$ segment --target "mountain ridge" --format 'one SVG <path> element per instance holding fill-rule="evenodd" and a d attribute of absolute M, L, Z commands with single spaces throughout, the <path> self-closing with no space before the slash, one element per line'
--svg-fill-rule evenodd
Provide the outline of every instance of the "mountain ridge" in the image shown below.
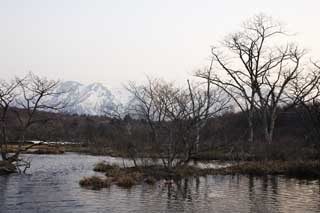
<path fill-rule="evenodd" d="M 114 91 L 108 88 L 104 85 L 102 83 L 96 82 L 89 84 L 83 84 L 79 82 L 75 81 L 63 81 L 59 83 L 56 89 L 57 92 L 62 94 L 53 97 L 47 101 L 48 103 L 67 102 L 67 105 L 62 111 L 66 113 L 82 115 L 104 115 L 106 111 L 114 109 L 121 104 L 119 99 L 116 98 L 114 93 L 118 93 L 115 95 L 119 96 L 119 92 Z"/>

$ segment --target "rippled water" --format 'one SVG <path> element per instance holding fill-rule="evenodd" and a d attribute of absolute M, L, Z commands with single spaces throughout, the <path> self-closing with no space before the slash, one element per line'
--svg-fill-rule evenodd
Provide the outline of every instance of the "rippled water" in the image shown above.
<path fill-rule="evenodd" d="M 26 175 L 20 175 L 0 176 L 0 212 L 87 212 L 215 212 L 320 212 L 320 181 L 301 181 L 294 179 L 286 179 L 282 177 L 271 176 L 260 178 L 255 178 L 244 176 L 209 176 L 205 178 L 195 178 L 183 180 L 178 184 L 171 187 L 165 186 L 160 182 L 153 186 L 144 184 L 135 186 L 130 189 L 125 189 L 114 186 L 98 191 L 80 188 L 78 182 L 81 177 L 96 174 L 92 170 L 93 166 L 97 161 L 104 160 L 111 162 L 123 163 L 121 159 L 116 158 L 91 156 L 70 153 L 62 155 L 27 155 L 32 161 L 32 167 Z"/>

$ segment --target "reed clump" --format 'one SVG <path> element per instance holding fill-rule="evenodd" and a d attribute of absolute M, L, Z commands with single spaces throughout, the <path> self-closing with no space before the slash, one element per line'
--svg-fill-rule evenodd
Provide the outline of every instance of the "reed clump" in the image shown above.
<path fill-rule="evenodd" d="M 93 170 L 97 172 L 109 172 L 111 170 L 115 170 L 119 169 L 119 166 L 114 164 L 111 164 L 113 165 L 107 163 L 103 161 L 102 161 L 100 162 L 99 162 L 95 165 Z"/>
<path fill-rule="evenodd" d="M 154 185 L 157 181 L 157 179 L 151 176 L 149 176 L 145 178 L 144 181 L 146 183 L 149 185 Z"/>
<path fill-rule="evenodd" d="M 94 176 L 90 177 L 86 177 L 82 178 L 79 182 L 80 186 L 89 188 L 96 189 L 106 188 L 110 186 L 112 181 L 108 178 L 97 176 Z"/>
<path fill-rule="evenodd" d="M 118 177 L 116 182 L 116 186 L 117 185 L 124 188 L 130 188 L 134 185 L 138 183 L 137 182 L 133 176 L 129 175 L 125 175 Z"/>

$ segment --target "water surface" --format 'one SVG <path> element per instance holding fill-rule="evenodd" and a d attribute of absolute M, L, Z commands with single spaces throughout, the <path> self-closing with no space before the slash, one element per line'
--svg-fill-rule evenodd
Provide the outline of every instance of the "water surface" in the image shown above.
<path fill-rule="evenodd" d="M 320 184 L 318 180 L 312 181 L 304 181 L 275 176 L 262 177 L 258 178 L 243 176 L 211 176 L 199 178 L 193 178 L 182 180 L 179 184 L 169 187 L 160 182 L 153 186 L 145 184 L 135 186 L 130 189 L 120 188 L 114 185 L 109 188 L 97 191 L 80 188 L 78 182 L 82 176 L 101 175 L 92 171 L 93 165 L 101 160 L 123 164 L 122 160 L 118 158 L 83 155 L 71 153 L 60 155 L 24 155 L 32 160 L 32 168 L 28 169 L 29 174 L 21 175 L 0 176 L 0 212 L 57 212 L 61 213 L 68 212 L 173 212 L 292 212 L 320 212 Z"/>

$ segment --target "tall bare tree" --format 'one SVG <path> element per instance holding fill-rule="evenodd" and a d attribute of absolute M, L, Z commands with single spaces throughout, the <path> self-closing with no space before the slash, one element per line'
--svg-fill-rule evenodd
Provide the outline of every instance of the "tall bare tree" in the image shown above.
<path fill-rule="evenodd" d="M 297 47 L 289 45 L 284 49 L 278 51 L 278 57 L 277 66 L 274 66 L 273 69 L 266 69 L 262 77 L 260 85 L 257 89 L 259 100 L 256 107 L 260 113 L 262 121 L 264 131 L 265 139 L 268 143 L 272 142 L 273 138 L 275 123 L 279 113 L 279 108 L 281 104 L 285 103 L 286 93 L 290 86 L 291 82 L 295 81 L 301 73 L 299 69 L 300 67 L 301 58 L 304 54 L 304 50 L 299 50 Z"/>
<path fill-rule="evenodd" d="M 281 24 L 264 15 L 257 15 L 243 24 L 241 31 L 230 35 L 223 41 L 222 46 L 218 48 L 212 47 L 212 59 L 214 63 L 215 72 L 208 76 L 207 73 L 197 72 L 197 76 L 208 80 L 225 91 L 242 111 L 246 113 L 247 117 L 249 133 L 248 141 L 253 143 L 254 137 L 254 116 L 256 111 L 260 113 L 265 135 L 265 139 L 270 143 L 273 135 L 275 121 L 277 117 L 277 109 L 281 103 L 289 83 L 295 79 L 299 73 L 300 64 L 301 58 L 304 54 L 304 50 L 300 50 L 295 44 L 289 44 L 282 46 L 278 45 L 274 46 L 280 36 L 287 36 Z"/>

